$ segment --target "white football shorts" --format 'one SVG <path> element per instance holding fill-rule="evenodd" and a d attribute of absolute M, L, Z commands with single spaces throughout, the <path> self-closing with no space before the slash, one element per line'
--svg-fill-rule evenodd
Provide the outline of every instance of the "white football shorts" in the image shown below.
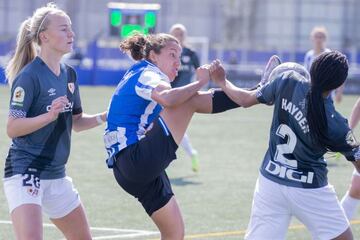
<path fill-rule="evenodd" d="M 313 239 L 319 240 L 332 239 L 340 235 L 349 227 L 349 223 L 342 208 L 332 185 L 328 185 L 324 187 L 313 189 L 307 189 L 285 186 L 272 181 L 259 174 L 254 193 L 251 216 L 247 231 L 245 237 L 248 240 L 281 240 L 285 239 L 292 215 L 302 222 L 310 232 Z"/>
<path fill-rule="evenodd" d="M 22 175 L 18 174 L 11 177 L 3 179 L 4 190 L 8 203 L 10 213 L 16 208 L 24 204 L 36 204 L 41 206 L 44 213 L 53 219 L 62 218 L 71 212 L 80 205 L 80 198 L 78 193 L 74 186 L 70 177 L 66 177 L 58 179 L 44 180 L 40 180 L 33 175 L 27 174 Z"/>

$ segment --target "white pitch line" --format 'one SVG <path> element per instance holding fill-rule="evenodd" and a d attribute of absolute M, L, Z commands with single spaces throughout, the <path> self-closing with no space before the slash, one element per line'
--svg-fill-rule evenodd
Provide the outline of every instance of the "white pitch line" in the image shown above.
<path fill-rule="evenodd" d="M 154 234 L 159 232 L 151 231 L 140 230 L 130 229 L 122 229 L 114 228 L 98 227 L 90 227 L 91 230 L 106 231 L 123 232 L 132 232 L 145 233 L 149 233 Z"/>
<path fill-rule="evenodd" d="M 91 230 L 96 231 L 105 231 L 112 232 L 125 233 L 129 233 L 127 234 L 121 234 L 105 236 L 95 237 L 92 239 L 106 239 L 125 238 L 134 238 L 140 236 L 147 236 L 152 235 L 159 234 L 158 232 L 152 231 L 139 230 L 131 229 L 107 228 L 109 227 L 90 227 Z M 47 223 L 43 223 L 44 228 L 45 227 L 51 227 L 55 228 L 56 226 L 53 224 Z M 0 219 L 0 224 L 7 224 L 11 225 L 12 223 L 11 221 L 1 220 Z"/>
<path fill-rule="evenodd" d="M 137 233 L 121 235 L 111 235 L 107 236 L 93 237 L 94 240 L 105 239 L 112 239 L 129 238 L 135 238 L 141 236 L 147 236 L 160 234 L 158 232 L 154 232 L 152 233 Z"/>

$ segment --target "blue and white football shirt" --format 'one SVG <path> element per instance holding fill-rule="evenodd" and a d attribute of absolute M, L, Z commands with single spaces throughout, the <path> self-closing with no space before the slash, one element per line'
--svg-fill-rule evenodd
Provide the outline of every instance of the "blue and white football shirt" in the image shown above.
<path fill-rule="evenodd" d="M 162 109 L 160 105 L 151 98 L 152 90 L 157 87 L 160 83 L 168 85 L 170 89 L 169 78 L 155 65 L 145 60 L 142 60 L 131 67 L 125 74 L 119 83 L 113 95 L 108 109 L 107 126 L 104 137 L 105 146 L 110 157 L 128 146 L 137 142 L 144 137 L 147 130 L 151 127 L 151 123 L 158 117 Z"/>

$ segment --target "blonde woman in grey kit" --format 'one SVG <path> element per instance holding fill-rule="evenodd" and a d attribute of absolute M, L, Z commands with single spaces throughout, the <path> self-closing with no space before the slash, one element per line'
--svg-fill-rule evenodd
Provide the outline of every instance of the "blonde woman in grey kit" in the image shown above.
<path fill-rule="evenodd" d="M 42 211 L 46 214 L 68 240 L 86 240 L 91 239 L 90 228 L 78 192 L 73 186 L 71 178 L 66 175 L 65 168 L 70 151 L 71 130 L 80 131 L 95 127 L 99 125 L 107 119 L 105 113 L 90 115 L 83 113 L 80 98 L 80 94 L 75 71 L 70 67 L 60 62 L 64 54 L 71 52 L 75 34 L 71 27 L 71 20 L 65 12 L 57 8 L 55 4 L 51 3 L 46 6 L 37 9 L 31 18 L 24 21 L 19 30 L 15 54 L 7 66 L 6 74 L 11 90 L 11 95 L 7 128 L 7 133 L 12 141 L 5 164 L 4 189 L 8 204 L 16 239 L 21 240 L 36 240 L 43 239 L 42 220 Z M 34 44 L 38 45 L 37 52 Z"/>

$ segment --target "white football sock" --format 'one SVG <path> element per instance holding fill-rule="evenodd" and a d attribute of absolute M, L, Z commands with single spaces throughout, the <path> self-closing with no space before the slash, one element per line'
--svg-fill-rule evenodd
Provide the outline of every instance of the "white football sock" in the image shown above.
<path fill-rule="evenodd" d="M 188 156 L 191 157 L 196 154 L 197 154 L 197 151 L 194 149 L 193 148 L 190 142 L 190 140 L 187 134 L 185 133 L 183 138 L 180 144 L 184 149 Z"/>

